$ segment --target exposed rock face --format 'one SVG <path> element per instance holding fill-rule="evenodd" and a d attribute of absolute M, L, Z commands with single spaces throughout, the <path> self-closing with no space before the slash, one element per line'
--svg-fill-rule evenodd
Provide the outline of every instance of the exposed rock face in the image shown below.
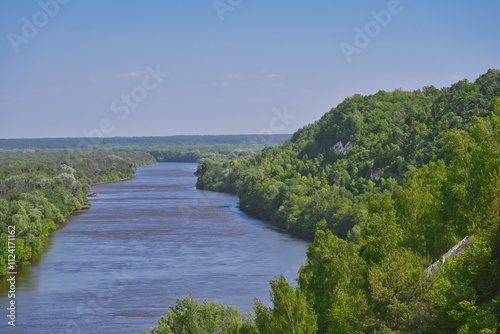
<path fill-rule="evenodd" d="M 370 176 L 370 180 L 375 181 L 376 181 L 380 180 L 381 176 L 380 175 L 379 170 L 376 170 L 372 171 Z"/>
<path fill-rule="evenodd" d="M 353 145 L 350 141 L 346 143 L 345 147 L 342 142 L 343 141 L 340 141 L 330 148 L 330 149 L 336 153 L 339 153 L 343 155 L 346 155 L 348 150 L 352 148 L 353 146 Z"/>
<path fill-rule="evenodd" d="M 447 258 L 452 258 L 458 255 L 465 250 L 469 243 L 471 242 L 472 238 L 468 236 L 467 236 L 463 239 L 442 256 L 441 255 L 440 259 L 425 269 L 426 274 L 429 275 L 439 272 L 439 269 L 438 264 L 441 263 L 445 263 Z"/>

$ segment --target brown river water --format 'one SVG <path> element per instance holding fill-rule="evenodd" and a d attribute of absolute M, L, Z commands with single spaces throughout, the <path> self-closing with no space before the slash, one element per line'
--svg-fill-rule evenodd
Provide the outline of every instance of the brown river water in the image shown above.
<path fill-rule="evenodd" d="M 232 195 L 196 190 L 195 163 L 161 163 L 157 165 L 139 168 L 134 179 L 115 183 L 99 185 L 92 188 L 100 196 L 92 199 L 92 208 L 74 215 L 64 226 L 50 236 L 46 250 L 34 264 L 17 272 L 15 285 L 16 327 L 8 325 L 9 304 L 7 278 L 3 278 L 0 288 L 0 333 L 24 333 L 28 334 L 49 333 L 81 334 L 94 333 L 139 333 L 156 325 L 158 317 L 166 314 L 168 306 L 175 304 L 175 300 L 192 294 L 198 299 L 207 299 L 237 306 L 244 312 L 252 310 L 254 296 L 269 304 L 269 280 L 283 273 L 292 284 L 302 261 L 306 258 L 307 243 L 296 239 L 264 222 L 249 217 L 237 208 L 238 198 Z"/>

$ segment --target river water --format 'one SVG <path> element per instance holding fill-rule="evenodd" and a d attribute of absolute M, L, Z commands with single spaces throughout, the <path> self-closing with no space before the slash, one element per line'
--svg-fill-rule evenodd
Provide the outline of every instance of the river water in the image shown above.
<path fill-rule="evenodd" d="M 71 217 L 63 227 L 51 235 L 46 251 L 32 266 L 22 269 L 16 276 L 16 327 L 9 326 L 7 317 L 9 302 L 5 276 L 0 294 L 0 333 L 75 333 L 139 333 L 156 325 L 158 317 L 166 314 L 168 305 L 174 305 L 176 299 L 193 294 L 195 298 L 212 300 L 237 306 L 244 312 L 252 310 L 254 296 L 269 304 L 269 280 L 282 273 L 293 283 L 301 262 L 305 260 L 307 244 L 241 212 L 237 207 L 237 196 L 197 190 L 194 185 L 196 164 L 182 163 L 162 163 L 155 166 L 139 168 L 135 179 L 92 187 L 100 196 L 92 199 L 92 208 Z"/>

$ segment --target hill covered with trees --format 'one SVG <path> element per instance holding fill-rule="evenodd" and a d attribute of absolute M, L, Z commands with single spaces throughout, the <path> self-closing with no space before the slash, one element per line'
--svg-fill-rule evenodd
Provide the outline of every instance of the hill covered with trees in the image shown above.
<path fill-rule="evenodd" d="M 312 237 L 318 228 L 331 230 L 335 234 L 345 239 L 350 231 L 352 239 L 357 237 L 356 229 L 366 218 L 366 202 L 370 196 L 382 194 L 398 194 L 398 207 L 402 208 L 404 201 L 417 200 L 402 197 L 416 193 L 412 190 L 407 194 L 398 188 L 410 188 L 412 180 L 431 183 L 431 177 L 437 182 L 449 181 L 445 189 L 441 189 L 443 207 L 449 208 L 443 216 L 454 222 L 455 231 L 448 231 L 449 240 L 443 247 L 430 251 L 433 256 L 438 256 L 462 236 L 473 231 L 476 224 L 470 215 L 464 215 L 465 210 L 479 209 L 484 187 L 489 175 L 500 166 L 495 145 L 500 107 L 500 72 L 491 70 L 473 83 L 461 81 L 448 88 L 437 89 L 431 86 L 411 92 L 397 90 L 392 92 L 381 91 L 371 96 L 356 95 L 347 99 L 316 122 L 299 130 L 282 146 L 270 147 L 249 159 L 223 163 L 208 161 L 201 164 L 198 173 L 198 188 L 235 193 L 240 197 L 240 206 L 246 212 L 303 236 Z M 462 187 L 463 177 L 467 177 L 468 184 L 458 193 L 457 188 Z"/>
<path fill-rule="evenodd" d="M 414 91 L 379 92 L 369 96 L 356 95 L 345 100 L 315 123 L 302 128 L 280 147 L 271 147 L 248 159 L 222 162 L 204 161 L 197 170 L 198 188 L 235 193 L 240 197 L 240 207 L 246 212 L 303 237 L 314 239 L 308 250 L 307 260 L 299 271 L 298 286 L 291 286 L 282 276 L 271 282 L 271 308 L 256 300 L 254 315 L 244 316 L 232 307 L 197 301 L 191 297 L 179 300 L 151 333 L 484 333 L 498 333 L 500 324 L 500 70 L 490 70 L 473 82 L 462 80 L 449 87 L 439 89 L 430 86 Z M 464 252 L 440 265 L 431 275 L 423 270 L 466 236 L 472 236 Z"/>

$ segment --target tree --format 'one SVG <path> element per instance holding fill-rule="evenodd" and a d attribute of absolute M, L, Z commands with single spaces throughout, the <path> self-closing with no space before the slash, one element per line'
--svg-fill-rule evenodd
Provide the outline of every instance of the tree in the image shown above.
<path fill-rule="evenodd" d="M 329 231 L 318 230 L 316 233 L 314 242 L 308 247 L 307 259 L 299 271 L 299 289 L 303 291 L 308 301 L 313 307 L 318 317 L 318 333 L 326 333 L 330 327 L 347 328 L 354 330 L 362 325 L 362 320 L 358 316 L 366 311 L 362 308 L 364 297 L 362 293 L 367 288 L 366 275 L 366 262 L 358 255 L 358 246 L 338 238 Z M 361 307 L 348 317 L 333 317 L 343 315 L 335 312 L 329 315 L 329 311 L 338 303 L 347 303 Z"/>
<path fill-rule="evenodd" d="M 211 334 L 215 333 L 238 334 L 248 334 L 255 333 L 255 326 L 252 321 L 248 316 L 243 316 L 236 307 L 222 305 L 215 302 L 209 302 L 205 300 L 200 302 L 196 300 L 191 294 L 189 297 L 178 299 L 175 306 L 170 306 L 170 310 L 165 317 L 161 317 L 158 322 L 158 327 L 153 328 L 151 334 Z"/>
<path fill-rule="evenodd" d="M 371 298 L 379 328 L 388 328 L 397 331 L 410 332 L 414 333 L 424 324 L 426 308 L 423 301 L 424 287 L 424 271 L 422 266 L 421 257 L 407 250 L 402 249 L 398 249 L 389 254 L 380 264 L 371 268 L 368 273 L 368 279 L 370 286 Z"/>
<path fill-rule="evenodd" d="M 441 160 L 436 163 L 432 162 L 419 169 L 412 168 L 407 174 L 406 178 L 402 186 L 398 188 L 395 194 L 395 200 L 397 215 L 397 219 L 403 231 L 403 236 L 402 245 L 424 256 L 430 256 L 431 259 L 436 260 L 450 248 L 456 241 L 455 232 L 451 226 L 443 222 L 442 216 L 444 199 L 443 191 L 443 187 L 447 180 L 447 170 L 443 160 Z"/>
<path fill-rule="evenodd" d="M 500 289 L 500 268 L 498 259 L 494 257 L 487 235 L 480 234 L 474 237 L 474 241 L 460 256 L 445 262 L 440 268 L 440 272 L 433 279 L 433 284 L 428 294 L 428 302 L 432 309 L 431 321 L 427 328 L 427 333 L 449 333 L 454 332 L 467 334 L 478 333 L 496 333 L 500 328 L 500 297 L 498 293 Z"/>
<path fill-rule="evenodd" d="M 265 306 L 260 300 L 256 300 L 255 304 L 256 322 L 260 334 L 314 334 L 317 330 L 316 316 L 312 308 L 307 302 L 304 294 L 299 290 L 289 285 L 284 277 L 280 277 L 271 281 L 271 300 L 273 304 L 272 308 Z"/>
<path fill-rule="evenodd" d="M 383 193 L 374 192 L 366 195 L 366 204 L 368 212 L 366 222 L 361 224 L 360 240 L 359 243 L 361 247 L 361 255 L 368 263 L 377 264 L 387 257 L 391 252 L 399 247 L 402 240 L 403 232 L 401 226 L 397 223 L 396 212 L 394 206 L 391 192 L 387 191 Z"/>

